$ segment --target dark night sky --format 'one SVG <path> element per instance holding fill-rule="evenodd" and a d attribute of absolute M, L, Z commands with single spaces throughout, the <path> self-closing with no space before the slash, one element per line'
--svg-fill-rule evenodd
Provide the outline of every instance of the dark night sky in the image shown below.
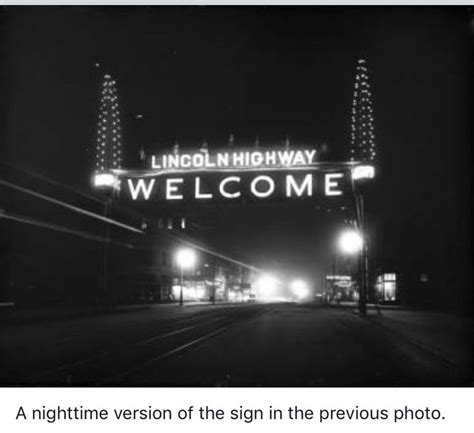
<path fill-rule="evenodd" d="M 469 16 L 466 8 L 230 8 L 195 7 L 191 8 L 126 8 L 4 8 L 2 23 L 2 80 L 5 84 L 2 158 L 64 182 L 87 188 L 91 169 L 90 152 L 96 124 L 100 75 L 107 70 L 117 78 L 127 151 L 135 151 L 138 141 L 154 151 L 169 147 L 175 139 L 200 143 L 206 137 L 211 147 L 222 145 L 232 129 L 237 139 L 282 140 L 286 133 L 297 143 L 299 139 L 326 142 L 334 153 L 341 152 L 347 142 L 355 60 L 362 56 L 368 60 L 373 85 L 377 143 L 381 157 L 381 170 L 374 207 L 377 223 L 377 250 L 381 262 L 396 266 L 411 265 L 436 270 L 444 282 L 462 276 L 457 284 L 466 286 L 470 249 L 469 90 L 470 60 Z M 291 216 L 284 228 L 274 212 L 259 211 L 259 223 L 242 228 L 233 247 L 246 257 L 266 256 L 269 262 L 284 262 L 311 276 L 311 240 L 324 239 L 310 232 L 314 227 L 311 217 Z M 285 245 L 288 250 L 282 257 L 275 253 Z M 236 217 L 249 222 L 243 209 Z M 137 113 L 143 114 L 143 121 L 133 120 Z M 321 240 L 318 248 L 329 248 Z M 97 61 L 103 69 L 93 67 Z"/>

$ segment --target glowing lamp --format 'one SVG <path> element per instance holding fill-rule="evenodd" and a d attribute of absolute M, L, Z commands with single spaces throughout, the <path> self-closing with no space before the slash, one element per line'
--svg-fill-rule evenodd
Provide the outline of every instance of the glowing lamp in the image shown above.
<path fill-rule="evenodd" d="M 304 281 L 300 280 L 296 280 L 291 283 L 291 289 L 293 294 L 296 298 L 301 299 L 305 298 L 309 296 L 309 289 L 307 285 Z"/>
<path fill-rule="evenodd" d="M 361 235 L 358 231 L 354 230 L 349 230 L 342 233 L 339 239 L 339 247 L 342 252 L 346 254 L 355 254 L 361 251 L 363 246 L 363 239 Z"/>
<path fill-rule="evenodd" d="M 196 262 L 196 255 L 194 251 L 190 249 L 182 249 L 177 252 L 176 257 L 176 261 L 178 265 L 181 269 L 190 268 L 194 266 Z"/>
<path fill-rule="evenodd" d="M 356 167 L 352 169 L 352 180 L 369 179 L 373 179 L 375 176 L 375 170 L 374 166 L 368 165 L 362 165 Z"/>
<path fill-rule="evenodd" d="M 269 275 L 264 275 L 258 280 L 257 285 L 258 290 L 262 296 L 263 297 L 269 297 L 276 289 L 278 282 L 275 278 Z"/>
<path fill-rule="evenodd" d="M 96 174 L 95 174 L 93 179 L 93 183 L 95 187 L 105 187 L 118 188 L 119 184 L 119 182 L 117 176 L 111 173 L 98 173 Z"/>

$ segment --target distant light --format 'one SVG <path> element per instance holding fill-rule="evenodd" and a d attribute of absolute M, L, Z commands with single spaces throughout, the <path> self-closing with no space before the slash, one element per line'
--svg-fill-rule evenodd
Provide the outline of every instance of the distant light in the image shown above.
<path fill-rule="evenodd" d="M 196 255 L 194 251 L 190 249 L 185 248 L 178 251 L 176 255 L 176 261 L 178 265 L 179 266 L 184 269 L 185 268 L 190 268 L 194 266 L 196 262 Z"/>
<path fill-rule="evenodd" d="M 105 187 L 118 188 L 119 186 L 119 181 L 116 175 L 115 175 L 111 173 L 99 173 L 95 174 L 93 179 L 93 183 L 95 187 Z"/>
<path fill-rule="evenodd" d="M 326 278 L 328 280 L 346 281 L 351 281 L 352 279 L 352 277 L 347 275 L 327 275 Z"/>
<path fill-rule="evenodd" d="M 290 287 L 291 287 L 292 292 L 295 297 L 301 300 L 309 296 L 310 291 L 308 286 L 304 281 L 300 280 L 296 280 L 292 282 Z"/>
<path fill-rule="evenodd" d="M 375 170 L 374 166 L 368 165 L 362 165 L 356 167 L 352 169 L 352 178 L 353 180 L 366 179 L 373 179 L 375 176 Z"/>
<path fill-rule="evenodd" d="M 339 239 L 339 247 L 342 252 L 346 254 L 354 254 L 360 252 L 362 248 L 363 244 L 363 239 L 361 235 L 358 231 L 354 230 L 349 230 L 342 233 Z"/>
<path fill-rule="evenodd" d="M 396 274 L 394 273 L 386 273 L 384 274 L 383 275 L 383 280 L 386 281 L 396 281 Z"/>

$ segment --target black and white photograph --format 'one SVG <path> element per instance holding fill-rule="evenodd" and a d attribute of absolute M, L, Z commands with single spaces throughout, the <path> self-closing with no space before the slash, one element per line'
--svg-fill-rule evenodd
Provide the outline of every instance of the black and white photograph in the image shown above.
<path fill-rule="evenodd" d="M 0 387 L 473 387 L 474 326 L 471 269 L 471 191 L 472 11 L 469 7 L 267 6 L 1 6 L 0 26 Z"/>

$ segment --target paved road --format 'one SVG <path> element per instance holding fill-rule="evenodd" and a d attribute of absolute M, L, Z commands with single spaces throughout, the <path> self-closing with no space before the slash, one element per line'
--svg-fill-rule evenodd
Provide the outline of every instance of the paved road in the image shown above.
<path fill-rule="evenodd" d="M 469 367 L 419 344 L 419 339 L 384 326 L 381 319 L 361 318 L 350 309 L 325 308 L 309 304 L 282 303 L 208 306 L 189 306 L 159 305 L 143 310 L 68 320 L 3 326 L 0 332 L 0 385 L 49 385 L 258 386 L 378 386 L 461 385 L 471 383 Z M 466 340 L 466 346 L 458 349 L 467 354 L 470 341 Z"/>

